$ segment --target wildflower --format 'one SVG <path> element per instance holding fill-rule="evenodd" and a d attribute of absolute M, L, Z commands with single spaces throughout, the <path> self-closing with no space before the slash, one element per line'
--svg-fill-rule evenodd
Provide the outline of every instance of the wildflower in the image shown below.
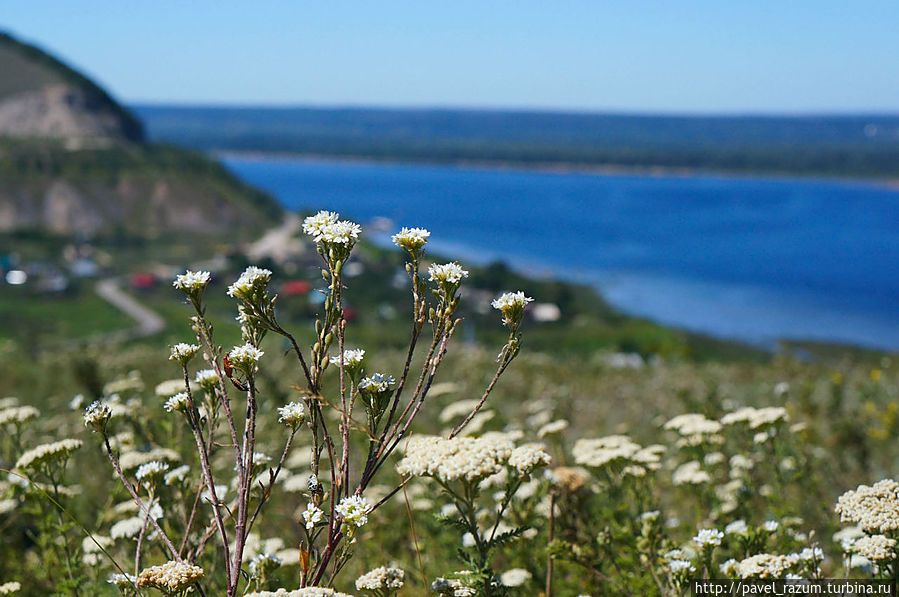
<path fill-rule="evenodd" d="M 776 520 L 767 520 L 762 526 L 765 531 L 770 532 L 774 532 L 778 530 L 779 524 Z"/>
<path fill-rule="evenodd" d="M 343 365 L 347 373 L 354 379 L 356 374 L 359 372 L 365 353 L 365 349 L 347 349 L 343 351 Z M 329 360 L 330 364 L 338 366 L 340 365 L 340 355 L 332 356 Z"/>
<path fill-rule="evenodd" d="M 312 503 L 307 503 L 307 508 L 303 511 L 302 516 L 307 530 L 312 530 L 314 526 L 323 520 L 324 512 Z"/>
<path fill-rule="evenodd" d="M 690 562 L 686 560 L 678 559 L 674 559 L 676 560 L 671 560 L 668 564 L 669 569 L 672 573 L 676 573 L 686 571 L 691 573 L 697 571 L 694 565 Z"/>
<path fill-rule="evenodd" d="M 19 592 L 21 589 L 21 584 L 16 581 L 11 581 L 0 585 L 0 595 L 10 595 Z"/>
<path fill-rule="evenodd" d="M 190 469 L 188 465 L 182 465 L 167 472 L 164 476 L 164 481 L 166 485 L 174 485 L 183 482 Z"/>
<path fill-rule="evenodd" d="M 855 490 L 848 491 L 839 498 L 835 510 L 841 516 L 841 521 L 857 523 L 862 529 L 870 533 L 889 534 L 899 529 L 899 483 L 893 480 L 882 480 L 871 486 L 861 485 Z"/>
<path fill-rule="evenodd" d="M 40 445 L 25 452 L 17 461 L 15 467 L 17 469 L 24 470 L 38 467 L 43 464 L 56 460 L 63 461 L 67 459 L 74 451 L 80 448 L 83 444 L 82 440 L 72 439 L 65 439 L 56 442 Z"/>
<path fill-rule="evenodd" d="M 291 402 L 286 405 L 278 408 L 279 415 L 279 422 L 284 423 L 293 428 L 295 428 L 304 422 L 305 418 L 305 413 L 304 404 L 297 402 Z"/>
<path fill-rule="evenodd" d="M 169 470 L 169 465 L 163 462 L 157 461 L 153 461 L 139 466 L 135 474 L 137 480 L 150 484 L 155 482 L 155 480 Z"/>
<path fill-rule="evenodd" d="M 563 419 L 559 419 L 548 423 L 540 427 L 537 434 L 539 438 L 543 438 L 549 435 L 553 435 L 561 432 L 568 428 L 569 422 Z"/>
<path fill-rule="evenodd" d="M 110 407 L 106 404 L 98 400 L 94 400 L 85 410 L 83 417 L 84 426 L 91 428 L 93 432 L 104 432 L 107 424 L 112 414 Z"/>
<path fill-rule="evenodd" d="M 361 227 L 357 224 L 347 220 L 342 220 L 331 224 L 323 228 L 319 240 L 324 244 L 341 245 L 345 248 L 352 248 L 361 232 Z"/>
<path fill-rule="evenodd" d="M 207 391 L 212 391 L 218 383 L 219 378 L 215 371 L 211 369 L 204 369 L 206 370 L 201 370 L 196 373 L 194 381 L 203 389 Z"/>
<path fill-rule="evenodd" d="M 672 475 L 672 482 L 676 485 L 680 485 L 710 483 L 712 479 L 710 475 L 705 471 L 701 470 L 699 461 L 690 461 L 677 468 Z"/>
<path fill-rule="evenodd" d="M 126 573 L 114 573 L 108 578 L 107 583 L 111 584 L 120 589 L 133 589 L 137 581 L 137 577 Z"/>
<path fill-rule="evenodd" d="M 802 549 L 798 556 L 800 560 L 807 561 L 821 561 L 824 556 L 823 550 L 819 547 L 807 547 Z"/>
<path fill-rule="evenodd" d="M 503 324 L 514 328 L 521 322 L 525 306 L 535 299 L 526 296 L 522 290 L 515 292 L 507 292 L 491 302 L 492 307 L 502 312 Z"/>
<path fill-rule="evenodd" d="M 719 565 L 719 569 L 724 576 L 730 578 L 735 577 L 738 573 L 738 561 L 733 558 L 731 558 L 724 562 Z"/>
<path fill-rule="evenodd" d="M 533 445 L 526 445 L 514 449 L 509 458 L 509 465 L 517 470 L 519 474 L 524 476 L 529 474 L 536 469 L 545 466 L 549 464 L 551 460 L 550 456 L 542 447 Z"/>
<path fill-rule="evenodd" d="M 141 517 L 131 517 L 117 522 L 110 527 L 110 537 L 113 539 L 120 539 L 136 537 L 144 527 L 144 519 Z"/>
<path fill-rule="evenodd" d="M 240 276 L 237 281 L 230 285 L 227 291 L 228 296 L 240 299 L 248 302 L 252 302 L 260 298 L 267 285 L 270 280 L 272 274 L 271 270 L 259 268 L 255 266 L 248 266 Z"/>
<path fill-rule="evenodd" d="M 397 470 L 400 475 L 430 476 L 438 478 L 445 483 L 457 480 L 463 480 L 471 483 L 478 482 L 501 471 L 512 454 L 513 445 L 509 440 L 489 438 L 456 437 L 452 439 L 444 439 L 439 437 L 415 436 L 407 442 L 404 457 L 397 466 Z"/>
<path fill-rule="evenodd" d="M 454 286 L 459 284 L 463 278 L 468 278 L 469 272 L 462 269 L 460 265 L 454 261 L 443 265 L 433 264 L 429 266 L 428 271 L 430 277 L 430 281 L 435 281 L 442 284 L 446 284 Z"/>
<path fill-rule="evenodd" d="M 648 511 L 641 514 L 640 517 L 641 520 L 649 522 L 653 522 L 657 521 L 660 515 L 660 510 L 654 510 L 652 511 Z"/>
<path fill-rule="evenodd" d="M 202 568 L 183 562 L 170 561 L 164 564 L 143 569 L 137 579 L 137 587 L 142 588 L 155 588 L 167 593 L 172 593 L 183 591 L 203 578 L 204 572 Z"/>
<path fill-rule="evenodd" d="M 358 590 L 375 591 L 392 591 L 403 587 L 404 583 L 404 571 L 400 569 L 396 568 L 381 566 L 370 571 L 356 579 L 355 585 Z"/>
<path fill-rule="evenodd" d="M 335 510 L 341 517 L 347 525 L 351 526 L 360 527 L 367 523 L 368 519 L 367 515 L 369 504 L 363 496 L 356 495 L 343 498 L 335 508 Z"/>
<path fill-rule="evenodd" d="M 865 536 L 857 540 L 854 545 L 854 550 L 859 556 L 863 557 L 872 562 L 880 562 L 886 560 L 892 560 L 896 558 L 896 540 L 879 534 L 871 536 Z"/>
<path fill-rule="evenodd" d="M 431 591 L 442 597 L 475 597 L 477 594 L 476 590 L 463 584 L 459 579 L 447 579 L 439 576 L 431 585 Z"/>
<path fill-rule="evenodd" d="M 581 439 L 576 442 L 572 450 L 572 454 L 576 463 L 595 468 L 599 468 L 609 465 L 628 461 L 641 450 L 641 446 L 632 441 L 629 437 L 622 435 L 614 435 L 596 439 Z"/>
<path fill-rule="evenodd" d="M 695 537 L 693 537 L 693 541 L 702 549 L 708 548 L 721 545 L 724 534 L 720 530 L 714 529 L 700 529 Z"/>
<path fill-rule="evenodd" d="M 732 522 L 728 524 L 725 528 L 725 533 L 729 535 L 743 535 L 747 534 L 748 530 L 748 525 L 744 520 L 740 519 Z"/>
<path fill-rule="evenodd" d="M 278 555 L 267 553 L 261 553 L 254 556 L 249 563 L 249 570 L 251 578 L 260 578 L 266 575 L 268 571 L 276 569 L 282 565 L 282 560 Z"/>
<path fill-rule="evenodd" d="M 231 362 L 234 366 L 240 369 L 250 376 L 253 372 L 258 361 L 265 353 L 251 344 L 247 343 L 241 346 L 234 346 L 228 355 Z"/>
<path fill-rule="evenodd" d="M 182 392 L 172 396 L 165 402 L 164 407 L 167 412 L 188 412 L 189 406 L 189 400 L 187 392 Z"/>
<path fill-rule="evenodd" d="M 12 424 L 19 425 L 30 421 L 38 417 L 40 413 L 36 408 L 29 406 L 13 406 L 0 410 L 0 427 Z"/>
<path fill-rule="evenodd" d="M 196 272 L 188 270 L 183 274 L 177 275 L 173 283 L 174 287 L 188 294 L 202 292 L 210 281 L 211 275 L 209 271 L 202 271 Z"/>
<path fill-rule="evenodd" d="M 764 553 L 754 555 L 740 561 L 737 566 L 738 573 L 741 578 L 760 578 L 764 579 L 771 578 L 782 578 L 786 572 L 790 570 L 798 562 L 798 558 L 793 553 L 791 556 L 777 555 Z"/>
<path fill-rule="evenodd" d="M 380 373 L 376 373 L 371 376 L 364 378 L 360 381 L 358 386 L 360 391 L 372 393 L 381 393 L 389 390 L 389 387 L 395 383 L 395 379 L 391 376 Z"/>
<path fill-rule="evenodd" d="M 414 258 L 418 258 L 422 249 L 427 243 L 431 233 L 427 230 L 422 228 L 411 228 L 403 227 L 400 231 L 392 236 L 391 239 L 394 244 L 408 252 Z"/>
<path fill-rule="evenodd" d="M 500 575 L 500 582 L 503 586 L 510 587 L 517 587 L 525 584 L 533 575 L 527 570 L 519 568 L 514 569 L 511 569 L 505 572 Z"/>
<path fill-rule="evenodd" d="M 322 234 L 325 228 L 337 222 L 339 218 L 339 214 L 335 212 L 323 211 L 318 212 L 316 215 L 305 218 L 302 228 L 304 233 L 312 237 L 317 242 L 321 241 Z"/>

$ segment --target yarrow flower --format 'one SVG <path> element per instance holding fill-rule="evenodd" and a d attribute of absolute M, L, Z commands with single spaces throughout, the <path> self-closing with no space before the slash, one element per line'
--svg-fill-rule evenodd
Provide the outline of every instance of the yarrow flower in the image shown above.
<path fill-rule="evenodd" d="M 857 523 L 862 529 L 870 533 L 881 534 L 890 534 L 899 529 L 899 483 L 890 479 L 884 479 L 871 486 L 861 485 L 855 490 L 848 491 L 839 498 L 835 510 L 841 516 L 841 521 Z"/>
<path fill-rule="evenodd" d="M 248 266 L 240 276 L 237 281 L 230 285 L 227 291 L 228 296 L 241 299 L 247 301 L 252 301 L 260 297 L 260 293 L 265 289 L 273 273 L 269 270 L 253 266 Z"/>
<path fill-rule="evenodd" d="M 413 258 L 418 257 L 421 250 L 427 243 L 431 233 L 427 230 L 422 228 L 409 228 L 405 227 L 391 237 L 392 242 L 412 255 Z"/>
<path fill-rule="evenodd" d="M 871 536 L 865 536 L 857 540 L 854 544 L 854 550 L 856 554 L 873 562 L 880 562 L 886 560 L 892 560 L 897 557 L 896 550 L 897 540 L 881 535 L 875 535 Z"/>
<path fill-rule="evenodd" d="M 368 501 L 362 496 L 355 495 L 343 498 L 335 508 L 336 511 L 348 526 L 360 527 L 367 523 L 368 519 L 367 515 L 369 506 Z"/>
<path fill-rule="evenodd" d="M 184 343 L 179 343 L 172 346 L 169 360 L 174 360 L 179 361 L 182 365 L 186 365 L 197 353 L 200 349 L 199 345 Z"/>
<path fill-rule="evenodd" d="M 455 437 L 451 439 L 427 436 L 416 436 L 409 439 L 406 444 L 404 457 L 396 467 L 398 473 L 403 476 L 411 475 L 434 477 L 446 483 L 458 480 L 463 480 L 470 483 L 478 482 L 503 470 L 512 454 L 514 447 L 511 441 L 492 437 Z"/>
<path fill-rule="evenodd" d="M 72 439 L 64 439 L 59 441 L 47 444 L 40 445 L 27 451 L 20 457 L 16 463 L 15 468 L 21 470 L 36 468 L 43 464 L 56 460 L 65 460 L 76 450 L 80 448 L 83 444 L 82 440 Z"/>
<path fill-rule="evenodd" d="M 794 566 L 798 563 L 799 559 L 796 554 L 785 555 L 778 555 L 763 553 L 752 556 L 740 561 L 737 566 L 738 573 L 741 578 L 781 578 Z"/>
<path fill-rule="evenodd" d="M 37 409 L 31 406 L 11 406 L 0 410 L 0 427 L 8 425 L 19 425 L 32 420 L 38 417 L 40 413 Z"/>
<path fill-rule="evenodd" d="M 101 401 L 95 399 L 85 410 L 83 417 L 84 426 L 91 428 L 92 432 L 103 432 L 108 422 L 112 415 L 111 409 L 108 405 Z"/>
<path fill-rule="evenodd" d="M 400 569 L 396 568 L 381 566 L 370 571 L 356 579 L 355 584 L 357 590 L 376 591 L 395 591 L 404 586 L 404 571 Z"/>
<path fill-rule="evenodd" d="M 353 597 L 350 595 L 330 588 L 310 586 L 289 591 L 282 588 L 275 591 L 255 591 L 250 593 L 246 593 L 243 597 Z"/>
<path fill-rule="evenodd" d="M 531 579 L 532 575 L 529 571 L 521 568 L 514 568 L 516 569 L 511 569 L 505 572 L 500 575 L 500 582 L 502 586 L 509 587 L 517 587 L 524 584 Z"/>
<path fill-rule="evenodd" d="M 306 529 L 311 531 L 315 525 L 322 521 L 324 516 L 324 512 L 312 503 L 307 503 L 306 509 L 302 512 L 302 516 Z"/>
<path fill-rule="evenodd" d="M 542 467 L 546 466 L 550 463 L 551 459 L 550 455 L 544 450 L 542 446 L 532 445 L 526 445 L 515 448 L 512 452 L 508 462 L 510 466 L 517 470 L 520 475 L 528 475 L 536 469 Z"/>
<path fill-rule="evenodd" d="M 248 374 L 252 374 L 258 361 L 265 353 L 251 344 L 247 343 L 241 346 L 234 346 L 228 355 L 232 364 L 243 371 Z"/>
<path fill-rule="evenodd" d="M 465 270 L 456 262 L 451 262 L 441 265 L 435 264 L 429 265 L 428 272 L 430 276 L 430 281 L 455 285 L 459 284 L 463 278 L 468 278 L 469 272 Z"/>
<path fill-rule="evenodd" d="M 164 564 L 143 569 L 137 579 L 137 587 L 142 588 L 153 588 L 158 589 L 168 594 L 183 591 L 203 578 L 204 572 L 202 568 L 183 562 L 170 561 Z"/>
<path fill-rule="evenodd" d="M 188 395 L 185 391 L 172 396 L 165 402 L 164 407 L 167 412 L 187 412 L 189 405 Z"/>
<path fill-rule="evenodd" d="M 298 402 L 291 402 L 286 405 L 278 408 L 279 415 L 279 422 L 284 423 L 292 427 L 295 427 L 303 423 L 305 419 L 305 409 L 303 404 Z"/>
<path fill-rule="evenodd" d="M 181 274 L 177 275 L 173 283 L 174 287 L 188 294 L 196 293 L 205 289 L 211 278 L 210 272 L 206 271 L 195 272 L 187 270 L 185 274 Z"/>

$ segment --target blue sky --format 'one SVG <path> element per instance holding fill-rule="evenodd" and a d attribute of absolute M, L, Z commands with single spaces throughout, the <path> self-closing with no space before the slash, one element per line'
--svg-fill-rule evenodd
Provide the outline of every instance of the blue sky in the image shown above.
<path fill-rule="evenodd" d="M 143 2 L 123 0 L 7 0 L 0 26 L 58 55 L 96 79 L 121 100 L 132 102 L 500 107 L 651 112 L 899 112 L 899 2 L 827 0 L 603 1 L 467 1 L 402 0 L 329 2 L 200 0 Z"/>

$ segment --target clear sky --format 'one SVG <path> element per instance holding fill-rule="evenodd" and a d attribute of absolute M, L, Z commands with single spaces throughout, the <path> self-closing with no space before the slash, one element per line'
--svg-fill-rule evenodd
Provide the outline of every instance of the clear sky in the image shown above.
<path fill-rule="evenodd" d="M 24 40 L 36 43 L 92 76 L 125 102 L 505 107 L 551 109 L 687 112 L 899 112 L 899 1 L 802 0 L 614 0 L 508 0 L 254 1 L 212 0 L 1 0 L 0 25 Z"/>

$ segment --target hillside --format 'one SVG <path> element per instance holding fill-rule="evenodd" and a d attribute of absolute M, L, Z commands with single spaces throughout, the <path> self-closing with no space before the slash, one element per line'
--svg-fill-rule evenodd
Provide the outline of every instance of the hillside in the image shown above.
<path fill-rule="evenodd" d="M 741 116 L 698 116 L 536 112 L 489 110 L 274 107 L 226 107 L 139 105 L 131 107 L 145 121 L 149 138 L 168 141 L 203 150 L 258 151 L 410 161 L 455 162 L 471 161 L 544 166 L 609 166 L 631 168 L 664 168 L 896 178 L 899 172 L 899 115 Z"/>
<path fill-rule="evenodd" d="M 282 209 L 272 198 L 244 184 L 217 163 L 201 155 L 172 147 L 146 144 L 142 123 L 95 83 L 43 51 L 0 32 L 0 154 L 0 232 L 31 231 L 87 237 L 107 234 L 121 234 L 154 239 L 172 233 L 187 233 L 234 238 L 249 238 L 281 218 Z"/>

